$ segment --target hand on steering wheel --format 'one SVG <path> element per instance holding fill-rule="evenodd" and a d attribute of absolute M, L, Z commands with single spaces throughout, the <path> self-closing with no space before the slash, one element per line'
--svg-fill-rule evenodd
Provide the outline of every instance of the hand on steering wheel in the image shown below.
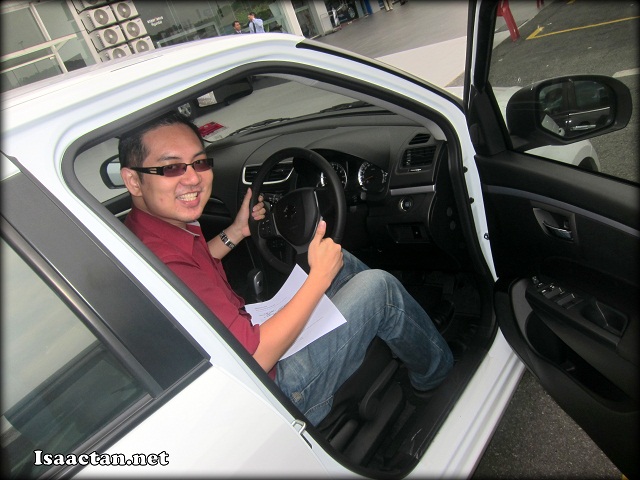
<path fill-rule="evenodd" d="M 308 251 L 309 245 L 315 234 L 318 223 L 322 216 L 321 207 L 318 198 L 320 192 L 326 192 L 335 214 L 334 228 L 330 236 L 336 244 L 341 242 L 346 222 L 346 204 L 343 187 L 336 173 L 327 160 L 319 154 L 309 149 L 293 147 L 276 152 L 268 158 L 259 169 L 251 186 L 252 195 L 249 207 L 250 212 L 257 203 L 262 186 L 270 170 L 282 160 L 292 157 L 309 162 L 321 170 L 328 181 L 327 187 L 307 187 L 294 190 L 283 196 L 266 214 L 264 219 L 260 221 L 249 218 L 249 226 L 252 237 L 265 260 L 280 272 L 289 273 L 294 265 L 282 261 L 273 254 L 267 244 L 267 240 L 273 238 L 283 238 L 300 256 Z"/>

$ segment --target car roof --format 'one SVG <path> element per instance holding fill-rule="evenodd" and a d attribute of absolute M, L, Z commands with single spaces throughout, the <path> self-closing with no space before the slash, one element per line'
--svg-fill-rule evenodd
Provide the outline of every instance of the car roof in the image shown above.
<path fill-rule="evenodd" d="M 36 151 L 27 144 L 36 141 L 56 142 L 81 124 L 94 129 L 127 115 L 136 104 L 141 108 L 204 81 L 212 76 L 246 63 L 257 61 L 271 51 L 292 49 L 305 38 L 289 34 L 273 33 L 261 35 L 232 35 L 194 41 L 162 48 L 102 63 L 4 92 L 1 107 L 2 111 L 3 153 L 32 165 L 43 160 L 36 158 Z M 3 178 L 14 171 L 10 168 L 3 169 Z M 32 154 L 27 161 L 24 154 L 31 149 Z M 74 139 L 83 136 L 79 132 Z"/>
<path fill-rule="evenodd" d="M 20 112 L 20 115 L 12 113 L 7 119 L 9 124 L 3 124 L 3 129 L 14 127 L 11 122 L 15 120 L 22 122 L 35 119 L 39 116 L 77 105 L 78 106 L 90 99 L 96 99 L 125 86 L 183 66 L 189 65 L 203 58 L 233 50 L 235 56 L 240 52 L 250 52 L 253 48 L 241 48 L 278 40 L 279 44 L 295 45 L 304 38 L 293 35 L 276 33 L 257 36 L 223 36 L 183 43 L 141 53 L 131 56 L 109 61 L 50 78 L 3 93 L 2 112 Z M 33 110 L 25 106 L 31 102 L 38 102 L 40 115 L 28 115 Z"/>

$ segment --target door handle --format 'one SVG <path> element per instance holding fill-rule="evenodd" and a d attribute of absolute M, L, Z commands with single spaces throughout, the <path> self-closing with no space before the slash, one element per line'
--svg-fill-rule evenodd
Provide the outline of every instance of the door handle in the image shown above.
<path fill-rule="evenodd" d="M 535 203 L 532 202 L 533 212 L 540 228 L 548 235 L 554 238 L 560 239 L 566 242 L 576 242 L 577 237 L 576 232 L 575 218 L 573 213 L 556 207 Z"/>
<path fill-rule="evenodd" d="M 550 225 L 550 224 L 545 221 L 542 222 L 544 226 L 550 234 L 564 240 L 573 241 L 573 234 L 571 230 Z"/>

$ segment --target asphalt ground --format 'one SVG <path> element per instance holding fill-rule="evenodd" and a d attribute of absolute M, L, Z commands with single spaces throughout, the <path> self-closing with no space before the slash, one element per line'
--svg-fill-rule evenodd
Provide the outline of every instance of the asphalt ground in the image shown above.
<path fill-rule="evenodd" d="M 586 434 L 556 403 L 544 390 L 534 377 L 526 371 L 489 445 L 474 474 L 473 479 L 498 478 L 582 478 L 619 480 L 622 476 L 620 472 Z M 393 11 L 381 11 L 342 25 L 340 29 L 316 40 L 390 63 L 441 86 L 458 85 L 464 68 L 467 3 L 462 1 L 426 1 L 412 0 L 403 5 L 395 2 Z M 637 68 L 638 46 L 637 23 L 616 23 L 617 40 L 607 36 L 606 54 L 589 52 L 595 56 L 592 64 L 601 66 L 602 74 L 613 75 L 619 72 L 607 71 L 607 65 L 614 65 L 606 55 L 627 55 L 631 65 Z M 549 34 L 553 18 L 549 15 L 562 4 L 571 4 L 578 0 L 547 0 L 541 10 L 537 10 L 535 0 L 519 1 L 511 0 L 511 10 L 522 35 L 529 35 L 539 26 L 537 21 L 543 21 Z M 611 19 L 624 18 L 637 14 L 639 3 L 631 1 L 587 2 L 593 8 L 605 8 Z M 626 138 L 622 141 L 630 145 L 631 171 L 624 171 L 620 176 L 628 175 L 637 179 L 638 151 L 637 141 Z M 556 35 L 557 49 L 546 64 L 566 61 L 562 52 L 562 43 L 572 42 L 571 37 Z M 637 99 L 638 79 L 637 72 L 626 78 Z M 497 30 L 504 39 L 510 34 L 502 19 L 498 19 Z M 580 32 L 579 43 L 585 45 L 585 32 Z M 514 42 L 514 46 L 524 45 L 525 37 Z M 603 35 L 602 31 L 591 30 L 590 35 Z M 637 133 L 637 113 L 633 132 Z M 506 76 L 512 72 L 500 72 Z M 571 53 L 579 56 L 583 52 Z"/>

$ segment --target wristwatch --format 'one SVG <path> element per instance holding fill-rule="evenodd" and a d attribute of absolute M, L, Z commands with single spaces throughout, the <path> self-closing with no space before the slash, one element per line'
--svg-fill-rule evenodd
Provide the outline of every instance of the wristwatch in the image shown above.
<path fill-rule="evenodd" d="M 235 247 L 236 245 L 229 239 L 224 230 L 219 234 L 219 236 L 220 238 L 225 245 L 230 249 L 236 248 Z"/>

